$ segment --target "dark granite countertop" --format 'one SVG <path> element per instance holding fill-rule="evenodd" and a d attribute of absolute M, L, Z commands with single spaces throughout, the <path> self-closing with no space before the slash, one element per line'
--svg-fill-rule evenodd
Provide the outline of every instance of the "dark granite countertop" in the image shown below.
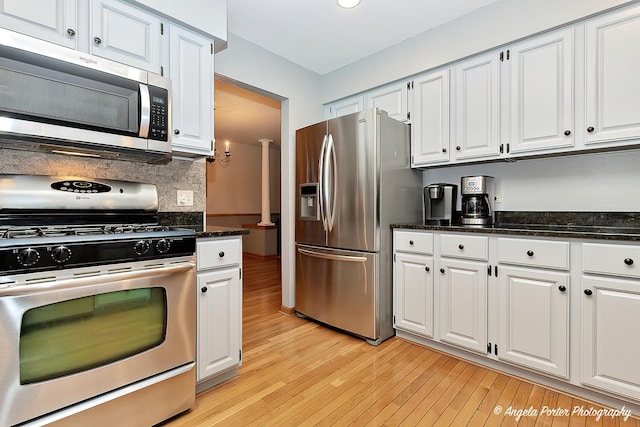
<path fill-rule="evenodd" d="M 196 230 L 196 238 L 209 238 L 241 235 L 250 233 L 250 230 L 243 228 L 239 228 L 219 226 L 207 226 L 205 230 L 200 231 Z"/>
<path fill-rule="evenodd" d="M 617 212 L 604 213 L 600 212 L 496 212 L 496 224 L 491 227 L 470 227 L 458 225 L 448 226 L 413 224 L 391 224 L 392 229 L 406 229 L 474 233 L 567 238 L 628 241 L 640 241 L 640 213 L 628 212 L 621 213 Z"/>

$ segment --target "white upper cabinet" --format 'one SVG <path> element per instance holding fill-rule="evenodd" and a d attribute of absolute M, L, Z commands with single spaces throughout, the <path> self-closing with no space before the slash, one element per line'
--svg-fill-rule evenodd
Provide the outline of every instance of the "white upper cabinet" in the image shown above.
<path fill-rule="evenodd" d="M 412 82 L 411 97 L 412 116 L 411 133 L 411 163 L 412 167 L 424 165 L 445 163 L 449 161 L 450 113 L 449 68 L 420 76 Z"/>
<path fill-rule="evenodd" d="M 378 108 L 387 112 L 390 117 L 403 122 L 408 122 L 410 119 L 408 109 L 408 83 L 402 82 L 385 86 L 366 93 L 364 99 L 365 108 Z"/>
<path fill-rule="evenodd" d="M 640 7 L 637 6 L 589 20 L 586 24 L 586 124 L 585 134 L 586 144 L 591 144 L 610 141 L 634 139 L 640 137 L 640 56 L 638 52 L 638 44 L 640 40 Z"/>
<path fill-rule="evenodd" d="M 509 71 L 504 74 L 510 97 L 510 107 L 503 110 L 511 117 L 505 119 L 510 126 L 509 137 L 505 142 L 509 144 L 509 153 L 524 153 L 561 147 L 572 147 L 574 142 L 573 114 L 573 28 L 568 28 L 524 41 L 509 48 L 507 60 L 503 62 Z"/>
<path fill-rule="evenodd" d="M 77 48 L 78 19 L 77 10 L 77 0 L 1 0 L 0 5 L 0 26 L 11 30 L 73 49 Z"/>
<path fill-rule="evenodd" d="M 489 158 L 498 156 L 499 128 L 499 107 L 500 81 L 499 56 L 497 52 L 490 53 L 477 56 L 457 64 L 454 69 L 455 74 L 454 93 L 454 118 L 453 135 L 451 146 L 456 160 L 461 159 Z"/>
<path fill-rule="evenodd" d="M 326 105 L 325 108 L 325 119 L 334 118 L 358 112 L 362 111 L 364 108 L 364 95 L 359 95 L 340 100 Z"/>
<path fill-rule="evenodd" d="M 172 82 L 172 116 L 173 138 L 172 142 L 174 153 L 192 156 L 213 155 L 213 99 L 214 59 L 212 44 L 212 40 L 172 24 L 170 30 L 171 45 L 170 50 L 170 75 Z"/>
<path fill-rule="evenodd" d="M 93 0 L 91 6 L 90 53 L 99 56 L 159 74 L 161 70 L 161 21 L 158 17 L 128 5 L 116 0 Z"/>

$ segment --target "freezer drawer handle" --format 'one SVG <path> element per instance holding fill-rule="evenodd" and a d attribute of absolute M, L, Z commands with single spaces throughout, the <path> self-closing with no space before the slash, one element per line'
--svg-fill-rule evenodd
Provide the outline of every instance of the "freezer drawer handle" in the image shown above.
<path fill-rule="evenodd" d="M 356 256 L 336 255 L 323 253 L 312 251 L 306 249 L 298 248 L 298 252 L 304 255 L 325 259 L 332 260 L 344 261 L 353 262 L 367 262 L 367 257 Z"/>

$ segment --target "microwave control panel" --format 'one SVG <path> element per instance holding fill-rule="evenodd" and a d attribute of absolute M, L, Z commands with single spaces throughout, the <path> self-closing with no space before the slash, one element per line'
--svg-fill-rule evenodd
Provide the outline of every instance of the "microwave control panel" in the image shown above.
<path fill-rule="evenodd" d="M 168 118 L 169 114 L 168 107 L 168 91 L 165 89 L 157 87 L 149 86 L 149 90 L 151 101 L 150 125 L 148 138 L 153 140 L 164 141 L 168 141 Z"/>

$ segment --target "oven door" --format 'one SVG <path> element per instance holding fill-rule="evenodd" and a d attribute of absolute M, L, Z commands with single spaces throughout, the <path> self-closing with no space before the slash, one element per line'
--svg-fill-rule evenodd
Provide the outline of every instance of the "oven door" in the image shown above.
<path fill-rule="evenodd" d="M 185 261 L 167 265 L 149 266 L 97 276 L 73 277 L 52 282 L 0 287 L 0 389 L 4 392 L 0 405 L 0 425 L 11 425 L 22 422 L 195 361 L 195 320 L 196 306 L 194 261 Z M 78 269 L 83 274 L 91 274 L 87 269 Z"/>

